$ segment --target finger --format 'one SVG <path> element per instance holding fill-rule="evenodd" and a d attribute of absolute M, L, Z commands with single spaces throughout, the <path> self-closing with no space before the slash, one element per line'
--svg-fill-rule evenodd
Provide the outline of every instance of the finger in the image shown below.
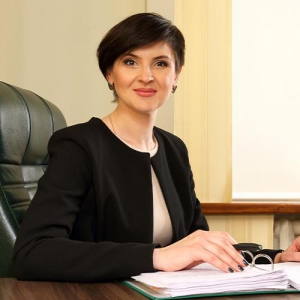
<path fill-rule="evenodd" d="M 240 271 L 244 270 L 242 268 L 248 265 L 247 261 L 244 258 L 241 253 L 240 253 L 231 245 L 237 242 L 226 232 L 211 231 L 211 232 L 204 231 L 200 231 L 196 233 L 196 241 L 199 248 L 199 256 L 204 250 L 213 254 L 214 255 L 209 259 L 214 259 L 214 256 L 218 258 L 220 262 L 214 262 L 223 270 L 230 268 L 229 270 Z M 222 261 L 225 265 L 220 265 Z M 210 263 L 213 261 L 209 261 L 205 260 Z M 226 268 L 225 263 L 227 266 Z"/>
<path fill-rule="evenodd" d="M 295 262 L 300 262 L 300 252 L 283 252 L 281 256 L 281 260 L 284 262 L 288 262 L 292 261 Z"/>
<path fill-rule="evenodd" d="M 208 237 L 208 238 L 210 237 L 223 240 L 227 240 L 230 244 L 237 244 L 237 242 L 228 232 L 214 231 L 206 231 L 202 232 L 205 236 L 205 233 Z"/>
<path fill-rule="evenodd" d="M 207 243 L 203 245 L 204 249 L 202 257 L 204 261 L 208 262 L 226 272 L 234 272 L 232 271 L 238 272 L 243 271 L 246 266 L 248 265 L 246 261 L 240 253 L 232 247 L 232 245 L 227 243 L 219 245 L 217 244 L 221 242 L 218 240 L 213 243 Z"/>
<path fill-rule="evenodd" d="M 225 257 L 220 254 L 216 255 L 214 253 L 207 251 L 206 251 L 202 253 L 202 257 L 204 262 L 207 262 L 226 273 L 240 272 L 243 271 L 243 268 L 238 266 L 234 261 Z"/>
<path fill-rule="evenodd" d="M 212 242 L 216 244 L 232 259 L 230 261 L 233 265 L 234 261 L 238 266 L 246 267 L 248 264 L 241 252 L 235 249 L 229 241 L 229 240 L 228 240 L 217 239 Z M 228 262 L 228 258 L 226 262 Z"/>

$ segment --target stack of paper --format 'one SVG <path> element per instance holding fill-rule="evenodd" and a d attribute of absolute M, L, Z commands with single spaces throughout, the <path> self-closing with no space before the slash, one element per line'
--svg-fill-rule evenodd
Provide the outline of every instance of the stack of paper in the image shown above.
<path fill-rule="evenodd" d="M 300 291 L 300 263 L 294 262 L 285 262 L 287 263 L 282 263 L 274 264 L 274 268 L 277 270 L 279 269 L 284 270 L 288 277 L 290 285 L 294 288 Z"/>
<path fill-rule="evenodd" d="M 205 263 L 198 266 L 190 270 L 184 270 L 176 272 L 165 272 L 143 273 L 138 276 L 132 276 L 133 279 L 146 285 L 152 289 L 164 295 L 173 297 L 182 296 L 187 296 L 197 294 L 206 294 L 232 292 L 274 290 L 284 290 L 288 288 L 289 284 L 288 277 L 285 271 L 278 269 L 273 271 L 259 270 L 261 269 L 247 267 L 243 272 L 225 273 L 209 264 Z"/>

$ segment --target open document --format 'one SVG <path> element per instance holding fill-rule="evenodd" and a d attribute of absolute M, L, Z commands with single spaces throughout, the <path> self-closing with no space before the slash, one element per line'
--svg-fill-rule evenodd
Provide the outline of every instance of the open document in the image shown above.
<path fill-rule="evenodd" d="M 154 291 L 156 295 L 163 296 L 151 299 L 159 299 L 165 297 L 175 297 L 196 295 L 228 293 L 241 292 L 248 292 L 281 291 L 289 289 L 290 284 L 293 284 L 288 275 L 287 269 L 291 269 L 295 265 L 295 275 L 298 269 L 298 274 L 300 274 L 300 263 L 288 265 L 284 268 L 282 263 L 282 268 L 275 268 L 271 270 L 270 265 L 266 265 L 266 269 L 262 270 L 255 267 L 247 267 L 243 272 L 225 273 L 207 263 L 204 263 L 190 270 L 185 270 L 174 272 L 165 272 L 143 273 L 138 276 L 132 276 L 135 282 L 129 281 L 129 285 L 138 290 L 143 286 L 149 291 Z"/>

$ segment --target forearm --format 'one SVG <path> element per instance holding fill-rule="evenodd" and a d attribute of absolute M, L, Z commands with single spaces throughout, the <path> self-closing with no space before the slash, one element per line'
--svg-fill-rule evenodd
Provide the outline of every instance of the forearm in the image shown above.
<path fill-rule="evenodd" d="M 53 238 L 37 241 L 25 246 L 17 252 L 14 260 L 16 273 L 16 277 L 21 280 L 35 280 L 58 281 L 81 282 L 97 282 L 125 278 L 145 272 L 151 272 L 156 270 L 153 267 L 153 248 L 156 246 L 151 244 L 127 243 L 120 244 L 109 242 L 99 242 L 99 243 L 75 241 L 64 238 Z"/>

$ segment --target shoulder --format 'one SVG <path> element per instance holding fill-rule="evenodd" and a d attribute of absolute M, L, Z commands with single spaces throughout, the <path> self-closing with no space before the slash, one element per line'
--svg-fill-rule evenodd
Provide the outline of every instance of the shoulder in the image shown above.
<path fill-rule="evenodd" d="M 51 140 L 60 140 L 64 139 L 69 140 L 73 140 L 79 142 L 83 142 L 84 140 L 88 140 L 92 138 L 97 136 L 98 138 L 103 135 L 108 134 L 109 130 L 105 124 L 100 119 L 96 118 L 91 118 L 88 122 L 77 124 L 70 126 L 64 128 L 57 131 L 52 135 Z"/>
<path fill-rule="evenodd" d="M 103 141 L 107 141 L 111 139 L 111 135 L 110 131 L 104 123 L 100 119 L 96 118 L 92 118 L 87 122 L 74 125 L 66 127 L 55 132 L 51 137 L 49 141 L 48 147 L 48 151 L 54 148 L 60 148 L 65 146 L 72 149 L 73 147 L 85 149 L 93 149 L 103 144 Z"/>
<path fill-rule="evenodd" d="M 93 134 L 98 133 L 103 131 L 107 128 L 105 124 L 100 119 L 96 118 L 91 118 L 90 120 L 86 122 L 73 125 L 66 127 L 55 132 L 54 135 L 58 136 L 74 136 L 72 135 L 78 136 L 78 134 Z"/>

